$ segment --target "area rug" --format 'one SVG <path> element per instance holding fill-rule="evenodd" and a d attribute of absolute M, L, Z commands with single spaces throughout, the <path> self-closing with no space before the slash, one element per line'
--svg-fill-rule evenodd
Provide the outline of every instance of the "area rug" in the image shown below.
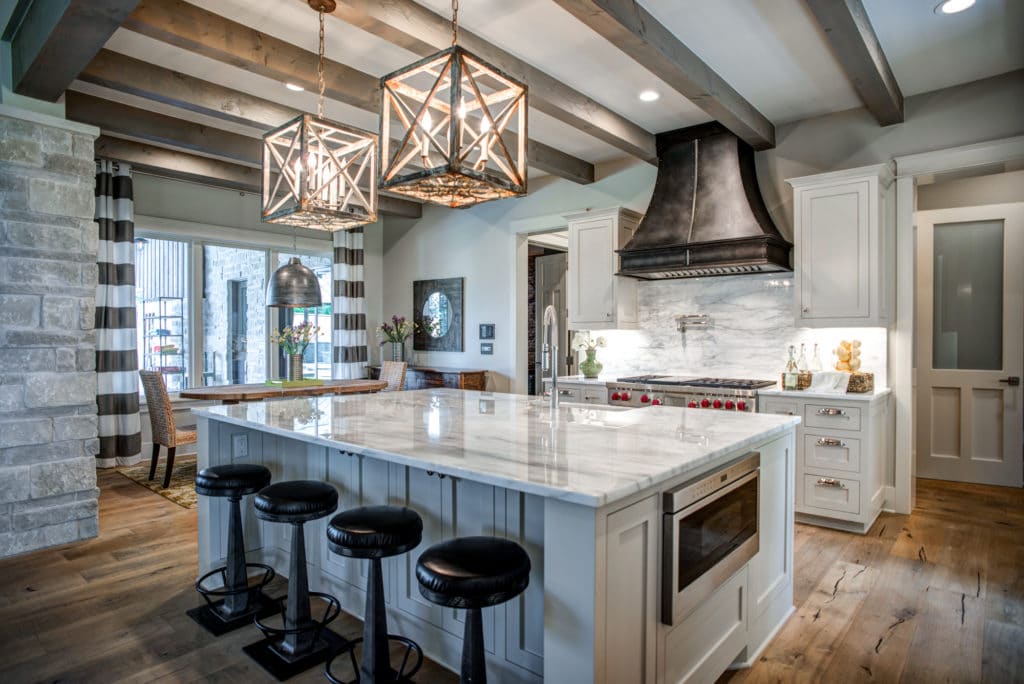
<path fill-rule="evenodd" d="M 154 481 L 149 480 L 150 461 L 148 459 L 135 465 L 119 467 L 116 471 L 133 481 L 187 509 L 197 508 L 197 497 L 194 487 L 194 481 L 197 469 L 197 458 L 195 454 L 185 454 L 176 456 L 169 488 L 163 488 L 164 468 L 166 464 L 166 459 L 162 452 Z"/>

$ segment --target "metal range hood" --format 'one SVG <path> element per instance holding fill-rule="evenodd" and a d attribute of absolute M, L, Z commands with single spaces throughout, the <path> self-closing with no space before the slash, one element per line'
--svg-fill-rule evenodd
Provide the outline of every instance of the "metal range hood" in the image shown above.
<path fill-rule="evenodd" d="M 791 271 L 790 260 L 791 244 L 778 232 L 767 211 L 757 184 L 753 148 L 715 122 L 661 134 L 656 137 L 659 169 L 649 208 L 630 241 L 620 251 L 620 275 L 644 279 L 663 279 Z"/>

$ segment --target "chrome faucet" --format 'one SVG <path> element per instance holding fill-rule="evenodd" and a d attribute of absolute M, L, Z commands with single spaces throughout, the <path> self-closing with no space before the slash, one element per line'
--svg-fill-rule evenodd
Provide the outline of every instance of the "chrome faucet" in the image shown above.
<path fill-rule="evenodd" d="M 553 305 L 549 305 L 544 309 L 542 327 L 542 373 L 551 370 L 550 404 L 552 409 L 557 409 L 559 402 L 559 394 L 557 382 L 559 351 L 558 342 L 559 338 L 558 315 L 557 309 Z"/>

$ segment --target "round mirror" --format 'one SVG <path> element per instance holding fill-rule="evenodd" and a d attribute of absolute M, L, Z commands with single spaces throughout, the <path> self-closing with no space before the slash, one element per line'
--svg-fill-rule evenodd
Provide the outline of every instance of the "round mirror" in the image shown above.
<path fill-rule="evenodd" d="M 424 304 L 422 314 L 427 333 L 434 338 L 440 338 L 446 335 L 451 325 L 452 313 L 452 306 L 447 296 L 441 292 L 435 291 L 428 296 Z"/>

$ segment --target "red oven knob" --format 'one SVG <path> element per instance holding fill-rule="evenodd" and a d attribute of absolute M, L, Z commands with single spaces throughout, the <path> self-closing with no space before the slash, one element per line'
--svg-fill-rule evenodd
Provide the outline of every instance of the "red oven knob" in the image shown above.
<path fill-rule="evenodd" d="M 737 404 L 737 409 L 740 411 L 746 411 L 747 409 L 747 404 L 746 402 L 741 400 Z"/>
<path fill-rule="evenodd" d="M 702 408 L 707 408 L 712 404 L 709 400 L 705 398 L 706 399 L 702 399 L 700 403 Z"/>
<path fill-rule="evenodd" d="M 610 397 L 612 401 L 616 401 L 620 400 L 620 393 L 618 392 L 612 392 L 610 396 Z"/>
<path fill-rule="evenodd" d="M 662 400 L 656 398 L 651 401 L 652 406 L 657 406 L 662 404 Z"/>
<path fill-rule="evenodd" d="M 688 408 L 696 408 L 698 407 L 698 403 L 696 401 L 692 400 L 687 404 Z"/>
<path fill-rule="evenodd" d="M 722 408 L 722 401 L 719 399 L 715 399 L 713 402 L 713 408 L 718 409 Z"/>
<path fill-rule="evenodd" d="M 725 408 L 728 410 L 733 410 L 735 407 L 735 403 L 731 400 L 727 400 L 725 403 Z"/>
<path fill-rule="evenodd" d="M 647 394 L 643 394 L 640 398 L 640 402 L 643 403 L 648 403 L 650 402 L 650 398 Z"/>
<path fill-rule="evenodd" d="M 630 396 L 629 392 L 622 392 L 621 395 L 621 400 L 624 401 L 628 401 L 630 400 Z"/>

